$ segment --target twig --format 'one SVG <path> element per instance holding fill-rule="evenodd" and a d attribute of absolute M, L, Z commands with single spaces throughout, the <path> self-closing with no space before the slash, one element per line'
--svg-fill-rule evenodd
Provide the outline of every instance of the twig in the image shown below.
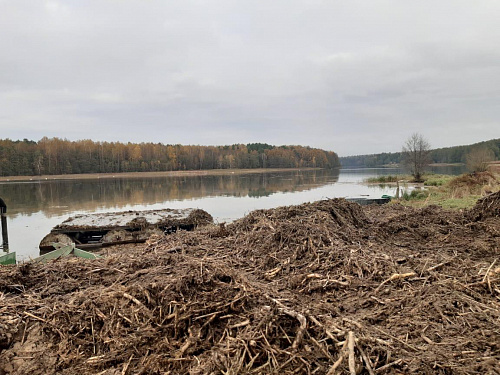
<path fill-rule="evenodd" d="M 288 308 L 279 301 L 271 297 L 266 295 L 266 297 L 272 300 L 276 305 L 280 306 L 279 311 L 296 319 L 299 321 L 300 325 L 293 343 L 292 344 L 292 350 L 296 350 L 300 344 L 304 334 L 307 327 L 307 321 L 305 316 L 295 311 Z"/>
<path fill-rule="evenodd" d="M 450 260 L 445 261 L 434 266 L 430 267 L 429 268 L 424 271 L 426 272 L 430 272 L 437 269 L 438 268 L 439 268 L 451 262 L 454 259 L 450 259 Z"/>
<path fill-rule="evenodd" d="M 251 322 L 249 321 L 251 320 L 247 319 L 239 323 L 237 323 L 228 327 L 228 328 L 232 329 L 242 327 L 247 325 Z"/>
<path fill-rule="evenodd" d="M 24 345 L 25 340 L 26 336 L 27 322 L 25 322 L 24 327 L 23 334 L 21 342 L 21 345 Z"/>
<path fill-rule="evenodd" d="M 361 345 L 357 345 L 357 347 L 360 353 L 365 364 L 367 370 L 370 375 L 374 375 L 374 370 L 373 372 L 372 366 L 370 360 L 361 347 Z"/>
<path fill-rule="evenodd" d="M 146 308 L 146 310 L 149 310 L 143 303 L 131 295 L 125 292 L 124 291 L 123 296 L 126 298 L 138 305 L 138 306 Z"/>
<path fill-rule="evenodd" d="M 140 307 L 144 308 L 146 315 L 148 315 L 148 317 L 152 318 L 153 316 L 151 312 L 151 310 L 140 301 L 136 298 L 129 294 L 125 292 L 121 295 L 126 298 L 133 302 Z"/>
<path fill-rule="evenodd" d="M 483 283 L 487 280 L 489 273 L 491 269 L 494 265 L 496 263 L 497 259 L 495 259 L 492 263 L 487 270 L 485 275 L 482 281 Z"/>
<path fill-rule="evenodd" d="M 418 349 L 402 340 L 388 333 L 374 325 L 373 324 L 372 328 L 378 331 L 395 340 L 414 351 L 418 351 Z"/>
<path fill-rule="evenodd" d="M 314 337 L 310 336 L 311 341 L 321 350 L 323 354 L 333 360 L 333 358 L 332 356 Z"/>
<path fill-rule="evenodd" d="M 347 345 L 347 340 L 344 341 L 344 345 L 342 348 L 340 352 L 340 355 L 336 362 L 335 362 L 329 370 L 326 375 L 334 375 L 337 369 L 343 361 L 345 357 Z"/>
<path fill-rule="evenodd" d="M 265 273 L 265 276 L 268 278 L 272 278 L 278 274 L 282 269 L 282 268 L 283 267 L 279 266 L 275 268 L 274 269 L 269 271 Z"/>
<path fill-rule="evenodd" d="M 93 344 L 93 352 L 95 356 L 96 354 L 96 349 L 95 334 L 94 329 L 93 318 L 92 316 L 90 317 L 91 323 L 91 328 Z"/>
<path fill-rule="evenodd" d="M 128 369 L 133 358 L 133 355 L 131 355 L 131 356 L 127 362 L 124 366 L 122 371 L 121 374 L 122 375 L 126 375 L 126 373 Z"/>
<path fill-rule="evenodd" d="M 348 347 L 349 353 L 348 360 L 350 375 L 356 375 L 355 358 L 354 350 L 355 344 L 355 340 L 353 331 L 349 331 L 348 336 Z"/>
<path fill-rule="evenodd" d="M 361 330 L 363 329 L 363 325 L 360 323 L 354 320 L 347 318 L 342 318 L 343 321 L 350 323 L 354 325 L 359 329 Z"/>
<path fill-rule="evenodd" d="M 414 272 L 409 272 L 411 273 L 398 274 L 394 274 L 389 278 L 385 280 L 376 288 L 374 292 L 378 292 L 382 286 L 389 282 L 394 280 L 405 279 L 411 277 L 416 276 L 416 273 Z"/>
<path fill-rule="evenodd" d="M 401 364 L 403 360 L 401 359 L 399 359 L 395 361 L 387 364 L 376 369 L 375 372 L 376 373 L 382 372 L 383 371 L 395 365 Z"/>
<path fill-rule="evenodd" d="M 296 350 L 300 344 L 304 334 L 307 327 L 307 321 L 305 317 L 303 315 L 292 310 L 286 309 L 282 309 L 283 313 L 295 318 L 299 321 L 300 325 L 300 326 L 298 330 L 294 341 L 292 345 L 292 349 Z"/>
<path fill-rule="evenodd" d="M 175 357 L 177 359 L 182 358 L 184 354 L 192 344 L 194 344 L 200 338 L 201 334 L 201 330 L 198 331 L 196 335 L 193 334 L 193 330 L 190 328 L 188 328 L 189 336 L 186 341 L 179 350 Z"/>
<path fill-rule="evenodd" d="M 319 327 L 323 329 L 328 337 L 334 341 L 334 342 L 338 342 L 337 338 L 321 323 L 312 315 L 308 315 L 309 319 Z M 340 330 L 337 331 L 341 332 Z"/>
<path fill-rule="evenodd" d="M 44 319 L 34 315 L 30 313 L 25 311 L 26 312 L 22 312 L 26 315 L 35 319 L 43 322 L 46 323 L 46 319 L 45 321 Z"/>

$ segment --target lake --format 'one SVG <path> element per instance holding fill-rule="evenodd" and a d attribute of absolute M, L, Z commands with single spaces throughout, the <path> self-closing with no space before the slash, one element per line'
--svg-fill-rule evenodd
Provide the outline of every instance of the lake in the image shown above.
<path fill-rule="evenodd" d="M 367 169 L 316 170 L 270 172 L 226 175 L 186 176 L 181 177 L 127 178 L 118 177 L 109 179 L 0 182 L 0 195 L 9 207 L 7 215 L 10 252 L 15 250 L 18 261 L 36 257 L 39 253 L 38 246 L 41 239 L 56 225 L 74 215 L 84 213 L 170 208 L 201 208 L 210 213 L 216 222 L 228 222 L 242 217 L 249 212 L 256 209 L 264 209 L 315 201 L 328 198 L 347 197 L 367 197 L 378 198 L 384 194 L 394 195 L 395 187 L 363 184 L 363 180 L 370 177 L 392 174 L 403 174 L 402 170 L 389 168 L 373 168 Z M 441 167 L 433 170 L 438 173 L 458 174 L 463 172 L 463 168 Z"/>

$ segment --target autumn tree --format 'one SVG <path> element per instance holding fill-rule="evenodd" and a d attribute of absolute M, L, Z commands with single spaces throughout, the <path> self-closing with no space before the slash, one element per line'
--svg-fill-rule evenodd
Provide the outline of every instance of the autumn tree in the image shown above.
<path fill-rule="evenodd" d="M 487 170 L 489 163 L 495 159 L 495 155 L 493 151 L 486 147 L 480 147 L 475 149 L 474 149 L 466 155 L 466 166 L 468 171 L 473 172 L 483 172 Z"/>
<path fill-rule="evenodd" d="M 233 168 L 306 167 L 334 168 L 339 166 L 338 157 L 334 152 L 299 146 L 275 146 L 264 144 L 238 144 L 223 146 L 166 145 L 159 143 L 147 143 L 95 142 L 91 140 L 70 141 L 66 139 L 44 137 L 38 142 L 26 140 L 20 141 L 4 140 L 0 139 L 0 176 L 79 173 L 110 173 L 144 171 L 188 170 L 200 169 Z"/>
<path fill-rule="evenodd" d="M 410 172 L 413 177 L 415 182 L 421 182 L 422 180 L 423 172 L 430 162 L 430 143 L 420 134 L 414 133 L 407 139 L 402 148 L 402 162 L 406 169 Z"/>

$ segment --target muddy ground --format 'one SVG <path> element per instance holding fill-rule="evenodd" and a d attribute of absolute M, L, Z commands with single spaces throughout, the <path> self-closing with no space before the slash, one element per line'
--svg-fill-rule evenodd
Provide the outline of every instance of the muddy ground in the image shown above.
<path fill-rule="evenodd" d="M 398 205 L 365 207 L 339 199 L 253 212 L 232 224 L 152 238 L 146 245 L 107 250 L 107 258 L 97 260 L 63 259 L 43 265 L 35 264 L 0 268 L 0 374 L 237 374 L 241 373 L 318 374 L 500 374 L 500 192 L 484 198 L 470 211 L 447 211 L 434 206 L 418 209 Z"/>

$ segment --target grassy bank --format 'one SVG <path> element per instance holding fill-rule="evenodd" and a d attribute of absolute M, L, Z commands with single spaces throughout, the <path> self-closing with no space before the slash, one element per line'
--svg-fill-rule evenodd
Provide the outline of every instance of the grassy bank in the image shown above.
<path fill-rule="evenodd" d="M 382 175 L 384 176 L 371 177 L 364 180 L 366 183 L 373 184 L 379 184 L 396 183 L 399 181 L 404 180 L 408 180 L 412 178 L 410 176 L 402 175 Z"/>
<path fill-rule="evenodd" d="M 412 175 L 383 175 L 365 179 L 364 182 L 370 184 L 392 184 L 396 186 L 397 182 L 414 183 Z M 423 177 L 425 186 L 441 186 L 455 177 L 451 175 L 433 174 L 428 174 Z"/>
<path fill-rule="evenodd" d="M 431 205 L 436 205 L 450 209 L 458 209 L 471 208 L 477 201 L 481 197 L 500 190 L 500 175 L 489 172 L 466 174 L 459 176 L 433 175 L 427 176 L 424 185 L 428 187 L 425 189 L 403 190 L 401 198 L 392 201 L 410 206 L 421 207 Z"/>

